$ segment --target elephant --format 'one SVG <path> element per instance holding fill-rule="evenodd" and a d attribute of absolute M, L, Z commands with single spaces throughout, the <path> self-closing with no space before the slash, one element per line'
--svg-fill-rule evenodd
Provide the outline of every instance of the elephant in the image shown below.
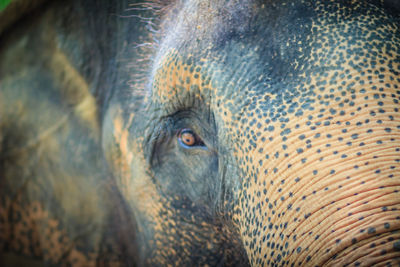
<path fill-rule="evenodd" d="M 15 0 L 0 13 L 0 261 L 5 266 L 368 266 L 400 266 L 400 4 L 394 0 L 285 0 L 222 0 L 117 1 L 31 1 Z"/>

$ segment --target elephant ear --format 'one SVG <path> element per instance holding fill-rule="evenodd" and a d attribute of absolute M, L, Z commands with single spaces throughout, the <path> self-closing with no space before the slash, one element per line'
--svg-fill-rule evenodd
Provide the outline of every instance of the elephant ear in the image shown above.
<path fill-rule="evenodd" d="M 33 1 L 13 0 L 0 14 L 0 266 L 32 266 L 36 263 L 47 263 L 51 265 L 64 265 L 84 266 L 118 264 L 122 258 L 121 252 L 129 250 L 126 246 L 121 249 L 119 238 L 134 239 L 122 224 L 129 218 L 117 221 L 112 219 L 125 212 L 119 210 L 122 200 L 113 189 L 112 175 L 105 163 L 101 142 L 102 114 L 108 98 L 115 88 L 117 73 L 117 50 L 120 43 L 120 14 L 127 6 L 110 0 L 90 1 Z"/>

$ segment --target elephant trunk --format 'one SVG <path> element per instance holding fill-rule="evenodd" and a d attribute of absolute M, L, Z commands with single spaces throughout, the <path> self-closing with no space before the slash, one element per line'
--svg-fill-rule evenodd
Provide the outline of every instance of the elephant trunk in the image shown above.
<path fill-rule="evenodd" d="M 253 266 L 274 264 L 292 266 L 350 265 L 399 264 L 400 260 L 400 145 L 400 119 L 397 108 L 390 99 L 385 98 L 385 111 L 367 101 L 356 103 L 364 108 L 348 112 L 343 116 L 325 118 L 311 113 L 304 116 L 307 120 L 295 119 L 288 121 L 286 134 L 278 133 L 258 137 L 263 143 L 258 146 L 246 146 L 245 141 L 241 142 L 247 150 L 252 149 L 247 160 L 238 152 L 236 156 L 244 171 L 243 191 L 239 193 L 240 212 L 236 212 L 236 218 L 249 259 Z M 278 129 L 278 125 L 268 127 Z"/>

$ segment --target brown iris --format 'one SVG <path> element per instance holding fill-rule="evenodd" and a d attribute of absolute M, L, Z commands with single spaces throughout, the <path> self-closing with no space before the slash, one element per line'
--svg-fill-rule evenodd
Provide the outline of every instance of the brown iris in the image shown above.
<path fill-rule="evenodd" d="M 182 143 L 187 146 L 194 146 L 196 143 L 196 137 L 192 130 L 188 129 L 183 129 L 179 134 L 179 138 Z"/>

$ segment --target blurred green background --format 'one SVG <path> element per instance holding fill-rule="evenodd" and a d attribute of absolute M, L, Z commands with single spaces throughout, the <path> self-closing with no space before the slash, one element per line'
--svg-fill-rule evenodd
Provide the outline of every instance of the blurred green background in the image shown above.
<path fill-rule="evenodd" d="M 0 0 L 0 11 L 2 11 L 11 1 L 12 0 Z"/>

